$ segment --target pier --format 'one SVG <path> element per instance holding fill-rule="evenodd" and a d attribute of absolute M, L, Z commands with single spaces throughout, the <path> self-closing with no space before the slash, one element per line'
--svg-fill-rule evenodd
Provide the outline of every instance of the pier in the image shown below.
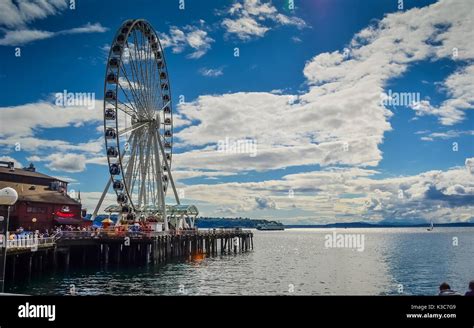
<path fill-rule="evenodd" d="M 149 232 L 85 231 L 63 231 L 50 238 L 27 238 L 8 241 L 7 250 L 7 261 L 5 279 L 7 283 L 58 270 L 67 271 L 71 268 L 137 266 L 157 265 L 175 259 L 188 260 L 201 259 L 208 256 L 216 256 L 220 254 L 233 254 L 247 252 L 253 249 L 253 234 L 250 230 L 234 229 L 212 229 L 207 231 L 189 230 L 183 230 L 175 232 Z"/>

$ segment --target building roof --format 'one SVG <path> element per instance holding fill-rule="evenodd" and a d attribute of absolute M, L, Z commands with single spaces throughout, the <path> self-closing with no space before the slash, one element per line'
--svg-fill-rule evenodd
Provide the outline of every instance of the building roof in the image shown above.
<path fill-rule="evenodd" d="M 10 187 L 16 190 L 19 196 L 18 201 L 40 202 L 45 203 L 52 203 L 68 205 L 80 205 L 80 203 L 70 197 L 66 194 L 58 191 L 50 190 L 48 186 L 9 182 L 5 181 L 0 181 L 0 190 L 6 187 Z"/>
<path fill-rule="evenodd" d="M 172 206 L 170 213 L 171 215 L 175 214 L 182 215 L 180 214 L 187 215 L 196 215 L 196 217 L 199 213 L 198 209 L 193 205 L 186 205 L 182 204 L 180 205 L 176 205 Z"/>
<path fill-rule="evenodd" d="M 8 174 L 21 176 L 41 178 L 56 181 L 67 182 L 60 179 L 41 173 L 34 171 L 30 171 L 22 169 L 15 168 L 14 170 L 10 170 L 10 168 L 0 166 L 0 174 Z"/>

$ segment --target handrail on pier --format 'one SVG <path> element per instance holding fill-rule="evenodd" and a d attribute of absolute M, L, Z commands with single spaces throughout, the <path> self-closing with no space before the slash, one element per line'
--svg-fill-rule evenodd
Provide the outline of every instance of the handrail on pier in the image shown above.
<path fill-rule="evenodd" d="M 22 236 L 15 236 L 14 239 L 8 239 L 6 243 L 7 249 L 11 248 L 20 249 L 18 248 L 25 249 L 29 248 L 34 249 L 40 246 L 52 246 L 56 243 L 53 237 L 40 237 L 33 235 L 24 235 Z"/>
<path fill-rule="evenodd" d="M 245 230 L 232 228 L 226 229 L 221 228 L 219 229 L 199 230 L 195 229 L 190 230 L 166 231 L 157 232 L 153 231 L 124 231 L 108 230 L 86 231 L 62 231 L 57 233 L 54 240 L 61 239 L 76 239 L 84 239 L 121 238 L 125 237 L 136 238 L 151 238 L 163 236 L 170 236 L 187 235 L 191 236 L 196 235 L 212 235 L 230 233 L 250 233 L 250 230 Z"/>

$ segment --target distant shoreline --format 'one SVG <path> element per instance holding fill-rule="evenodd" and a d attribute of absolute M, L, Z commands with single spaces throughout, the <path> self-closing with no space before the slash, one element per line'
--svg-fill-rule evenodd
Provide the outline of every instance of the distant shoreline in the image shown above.
<path fill-rule="evenodd" d="M 318 224 L 283 224 L 285 229 L 298 228 L 425 228 L 429 227 L 429 223 L 424 222 L 422 223 L 415 223 L 411 224 L 404 222 L 388 222 L 378 223 L 356 222 L 346 222 L 348 223 L 338 222 L 340 223 Z M 271 223 L 278 223 L 275 221 L 261 219 L 239 218 L 198 218 L 195 225 L 199 228 L 243 228 L 247 229 L 251 228 L 255 228 L 259 225 L 263 225 Z M 474 227 L 474 222 L 459 222 L 455 223 L 444 223 L 434 224 L 434 227 Z"/>
<path fill-rule="evenodd" d="M 289 229 L 294 228 L 425 228 L 429 225 L 425 224 L 411 224 L 413 225 L 405 224 L 377 224 L 359 223 L 353 224 L 355 223 L 350 223 L 346 224 L 342 223 L 334 223 L 336 224 L 316 225 L 284 225 L 284 227 Z M 474 223 L 443 223 L 441 224 L 435 224 L 434 227 L 474 227 Z"/>

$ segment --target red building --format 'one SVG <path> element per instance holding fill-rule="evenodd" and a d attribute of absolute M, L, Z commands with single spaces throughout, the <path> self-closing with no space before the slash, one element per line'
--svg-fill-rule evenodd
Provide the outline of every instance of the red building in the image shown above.
<path fill-rule="evenodd" d="M 15 205 L 11 207 L 10 212 L 9 230 L 14 230 L 22 226 L 25 230 L 39 230 L 50 229 L 58 225 L 79 225 L 82 223 L 81 214 L 81 202 L 68 196 L 67 189 L 68 183 L 59 179 L 37 172 L 33 164 L 26 168 L 19 169 L 14 167 L 14 162 L 4 162 L 0 161 L 0 189 L 10 187 L 16 190 L 19 196 L 18 200 Z"/>

